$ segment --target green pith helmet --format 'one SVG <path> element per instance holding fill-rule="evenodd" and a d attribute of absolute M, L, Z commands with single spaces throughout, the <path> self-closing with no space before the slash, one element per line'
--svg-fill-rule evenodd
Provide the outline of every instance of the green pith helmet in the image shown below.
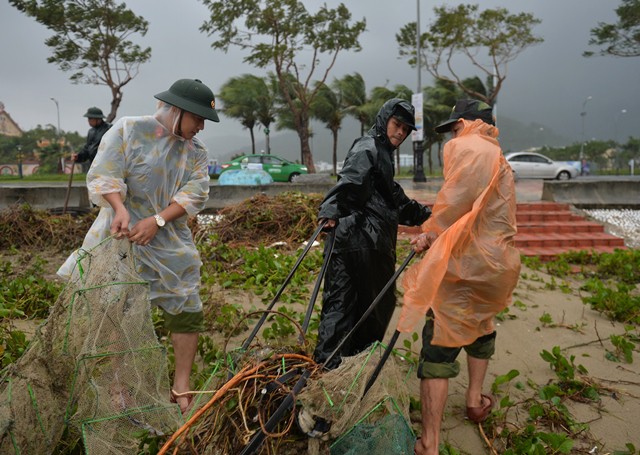
<path fill-rule="evenodd" d="M 219 118 L 215 108 L 215 99 L 212 91 L 198 79 L 181 79 L 172 84 L 169 90 L 154 95 L 154 97 L 164 102 L 179 108 L 215 122 L 219 122 Z"/>
<path fill-rule="evenodd" d="M 102 110 L 97 107 L 90 107 L 84 115 L 84 117 L 90 118 L 103 119 L 104 119 L 104 115 L 102 111 Z"/>

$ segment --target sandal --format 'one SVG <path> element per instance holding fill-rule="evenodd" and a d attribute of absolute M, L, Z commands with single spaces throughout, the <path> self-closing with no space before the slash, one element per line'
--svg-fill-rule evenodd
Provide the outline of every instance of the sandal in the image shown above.
<path fill-rule="evenodd" d="M 178 399 L 183 398 L 187 398 L 187 404 L 184 409 L 180 406 L 181 413 L 186 414 L 190 409 L 192 405 L 193 399 L 193 394 L 190 392 L 179 393 L 172 389 L 170 391 L 170 402 L 178 404 Z"/>
<path fill-rule="evenodd" d="M 481 394 L 481 398 L 483 403 L 486 401 L 487 404 L 479 407 L 466 407 L 466 414 L 469 420 L 475 423 L 480 423 L 486 420 L 491 412 L 494 405 L 494 400 L 493 396 L 489 395 Z"/>

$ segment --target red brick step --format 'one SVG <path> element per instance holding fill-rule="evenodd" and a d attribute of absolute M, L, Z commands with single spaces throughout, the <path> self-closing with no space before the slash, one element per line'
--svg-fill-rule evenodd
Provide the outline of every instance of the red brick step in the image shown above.
<path fill-rule="evenodd" d="M 549 260 L 562 253 L 572 251 L 588 251 L 600 253 L 606 252 L 610 253 L 618 249 L 626 249 L 623 238 L 606 233 L 603 225 L 597 222 L 588 220 L 584 217 L 572 211 L 568 204 L 540 201 L 542 202 L 521 203 L 517 205 L 516 219 L 518 232 L 515 237 L 516 245 L 524 256 L 539 256 L 543 260 Z M 399 237 L 412 237 L 421 232 L 419 227 L 399 226 Z"/>

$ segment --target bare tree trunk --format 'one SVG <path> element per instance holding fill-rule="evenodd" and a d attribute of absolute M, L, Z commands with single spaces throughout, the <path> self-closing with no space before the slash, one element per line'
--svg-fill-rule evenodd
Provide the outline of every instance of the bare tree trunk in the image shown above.
<path fill-rule="evenodd" d="M 301 158 L 302 164 L 306 165 L 310 174 L 316 173 L 314 162 L 309 142 L 310 135 L 309 132 L 309 119 L 307 115 L 303 115 L 306 113 L 301 112 L 300 124 L 297 131 L 299 136 L 301 149 Z"/>
<path fill-rule="evenodd" d="M 119 87 L 111 87 L 112 96 L 111 107 L 110 111 L 106 118 L 107 123 L 112 123 L 115 118 L 116 118 L 117 112 L 122 100 L 122 93 Z"/>
<path fill-rule="evenodd" d="M 309 142 L 309 134 L 307 129 L 302 130 L 304 131 L 299 131 L 300 142 L 301 150 L 301 154 L 302 164 L 306 165 L 310 174 L 316 173 L 313 157 L 310 149 Z"/>
<path fill-rule="evenodd" d="M 251 139 L 252 149 L 252 154 L 254 154 L 256 153 L 255 142 L 255 136 L 254 134 L 253 127 L 250 127 L 249 130 Z"/>

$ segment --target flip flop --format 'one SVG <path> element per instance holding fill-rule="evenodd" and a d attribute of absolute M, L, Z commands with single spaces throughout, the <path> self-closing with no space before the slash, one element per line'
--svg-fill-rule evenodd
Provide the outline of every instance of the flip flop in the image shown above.
<path fill-rule="evenodd" d="M 189 393 L 179 393 L 171 389 L 170 392 L 170 402 L 178 404 L 178 399 L 183 398 L 187 398 L 187 406 L 183 410 L 181 406 L 181 414 L 186 414 L 190 409 L 192 405 L 193 398 L 193 394 Z"/>
<path fill-rule="evenodd" d="M 494 400 L 493 396 L 489 395 L 481 394 L 483 404 L 486 400 L 486 405 L 478 407 L 466 407 L 466 414 L 469 420 L 475 423 L 480 423 L 486 420 L 491 412 L 494 405 Z"/>

